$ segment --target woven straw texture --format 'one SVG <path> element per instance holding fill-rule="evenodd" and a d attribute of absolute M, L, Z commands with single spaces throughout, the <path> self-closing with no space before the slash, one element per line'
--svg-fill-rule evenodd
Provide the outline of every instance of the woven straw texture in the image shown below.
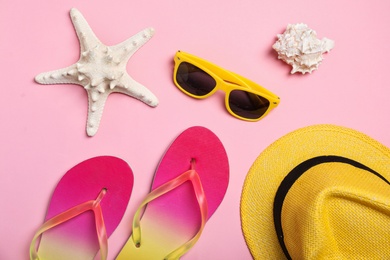
<path fill-rule="evenodd" d="M 288 173 L 299 164 L 313 157 L 328 155 L 334 155 L 349 158 L 367 166 L 381 175 L 388 181 L 390 180 L 390 149 L 368 136 L 355 130 L 343 127 L 331 125 L 315 125 L 296 130 L 282 137 L 263 151 L 255 161 L 249 171 L 244 183 L 241 200 L 241 218 L 243 234 L 249 249 L 254 259 L 286 259 L 278 240 L 273 223 L 273 208 L 274 198 L 279 185 Z M 383 221 L 387 222 L 387 227 L 378 222 L 378 227 L 387 228 L 390 223 L 390 217 L 387 211 Z M 390 195 L 388 195 L 385 207 L 389 208 Z M 386 194 L 390 194 L 390 187 Z M 388 248 L 387 242 L 384 247 Z"/>

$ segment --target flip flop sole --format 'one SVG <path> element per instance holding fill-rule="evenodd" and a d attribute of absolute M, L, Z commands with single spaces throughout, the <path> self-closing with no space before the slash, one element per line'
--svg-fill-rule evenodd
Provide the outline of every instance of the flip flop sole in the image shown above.
<path fill-rule="evenodd" d="M 119 223 L 124 213 L 129 201 L 133 185 L 133 174 L 131 169 L 126 162 L 118 158 L 109 156 L 101 156 L 86 160 L 75 166 L 64 175 L 58 184 L 52 196 L 45 220 L 46 221 L 68 209 L 87 201 L 96 199 L 102 189 L 106 189 L 107 191 L 100 203 L 106 228 L 107 236 L 110 236 Z M 87 211 L 80 215 L 49 230 L 42 235 L 38 250 L 38 254 L 41 259 L 93 259 L 99 250 L 99 244 L 96 232 L 95 217 L 92 211 Z"/>
<path fill-rule="evenodd" d="M 154 200 L 148 204 L 141 219 L 141 246 L 137 248 L 134 244 L 131 237 L 122 250 L 117 259 L 162 259 L 171 252 L 192 238 L 200 228 L 201 220 L 199 205 L 196 198 L 194 189 L 191 183 L 187 181 L 182 185 Z M 191 161 L 195 159 L 195 170 L 199 175 L 208 204 L 208 219 L 212 216 L 222 201 L 227 189 L 229 180 L 229 166 L 226 152 L 221 142 L 215 134 L 206 128 L 202 127 L 191 127 L 178 136 L 170 146 L 161 161 L 155 174 L 152 190 L 180 175 L 191 168 Z"/>

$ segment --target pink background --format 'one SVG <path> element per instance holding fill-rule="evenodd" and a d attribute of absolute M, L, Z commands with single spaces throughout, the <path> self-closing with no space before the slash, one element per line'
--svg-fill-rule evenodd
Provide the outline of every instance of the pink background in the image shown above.
<path fill-rule="evenodd" d="M 361 131 L 390 147 L 390 88 L 389 84 L 390 52 L 390 1 L 315 1 L 299 0 L 185 1 L 181 0 L 161 1 L 101 1 L 2 1 L 0 11 L 0 50 L 2 89 L 0 97 L 0 180 L 1 186 L 0 259 L 28 259 L 28 247 L 34 233 L 43 220 L 51 194 L 62 175 L 75 164 L 94 156 L 109 155 L 120 157 L 129 163 L 135 174 L 135 186 L 124 218 L 109 240 L 109 260 L 114 258 L 129 235 L 132 216 L 141 199 L 148 193 L 156 167 L 165 150 L 174 138 L 189 126 L 203 125 L 216 133 L 224 144 L 229 157 L 231 173 L 229 186 L 223 202 L 208 223 L 198 243 L 183 259 L 251 259 L 241 231 L 239 209 L 242 186 L 248 170 L 261 151 L 277 139 L 295 129 L 314 124 L 327 123 L 345 126 Z M 154 26 L 156 35 L 132 57 L 127 67 L 129 73 L 133 78 L 149 88 L 160 100 L 159 107 L 152 108 L 132 98 L 118 94 L 109 96 L 98 133 L 92 139 L 86 136 L 87 97 L 84 88 L 74 85 L 39 85 L 32 80 L 39 73 L 71 65 L 79 59 L 79 44 L 68 13 L 73 6 L 80 10 L 100 40 L 107 45 L 117 44 L 144 28 Z M 190 98 L 178 90 L 172 82 L 173 56 L 178 49 L 195 54 L 259 83 L 282 97 L 280 105 L 260 122 L 252 123 L 238 120 L 228 114 L 223 105 L 223 92 L 201 101 Z M 282 33 L 288 23 L 306 22 L 320 36 L 335 40 L 336 46 L 325 58 L 318 71 L 304 75 L 289 75 L 290 67 L 279 60 L 271 47 L 278 33 Z"/>

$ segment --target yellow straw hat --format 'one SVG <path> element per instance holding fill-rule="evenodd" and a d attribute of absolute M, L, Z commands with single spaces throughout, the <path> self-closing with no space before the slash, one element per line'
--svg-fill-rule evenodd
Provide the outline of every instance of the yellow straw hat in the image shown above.
<path fill-rule="evenodd" d="M 246 242 L 254 259 L 390 259 L 390 149 L 364 134 L 351 129 L 330 125 L 316 125 L 299 129 L 279 139 L 262 152 L 251 167 L 244 183 L 241 201 L 241 216 L 242 228 Z"/>

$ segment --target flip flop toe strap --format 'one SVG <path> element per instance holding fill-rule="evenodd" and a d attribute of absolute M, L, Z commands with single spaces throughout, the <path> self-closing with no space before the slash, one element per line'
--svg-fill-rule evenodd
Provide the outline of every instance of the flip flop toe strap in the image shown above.
<path fill-rule="evenodd" d="M 38 239 L 44 232 L 69 220 L 87 211 L 92 210 L 95 216 L 95 224 L 99 243 L 101 256 L 101 259 L 103 260 L 107 259 L 108 249 L 107 235 L 100 202 L 108 190 L 103 189 L 99 194 L 96 200 L 91 200 L 75 206 L 61 213 L 46 221 L 38 230 L 34 236 L 32 241 L 30 245 L 30 260 L 40 260 L 36 247 L 36 243 Z"/>
<path fill-rule="evenodd" d="M 200 237 L 206 222 L 207 221 L 208 211 L 207 201 L 205 195 L 198 173 L 194 170 L 194 163 L 192 163 L 192 169 L 185 172 L 174 179 L 160 186 L 154 190 L 150 192 L 140 205 L 135 214 L 133 221 L 133 232 L 132 236 L 134 244 L 135 244 L 137 248 L 141 246 L 141 236 L 140 217 L 142 209 L 150 202 L 159 197 L 171 191 L 181 185 L 187 181 L 191 182 L 193 186 L 199 207 L 201 215 L 201 224 L 197 233 L 188 241 L 167 255 L 164 259 L 169 260 L 178 259 L 194 246 Z"/>

